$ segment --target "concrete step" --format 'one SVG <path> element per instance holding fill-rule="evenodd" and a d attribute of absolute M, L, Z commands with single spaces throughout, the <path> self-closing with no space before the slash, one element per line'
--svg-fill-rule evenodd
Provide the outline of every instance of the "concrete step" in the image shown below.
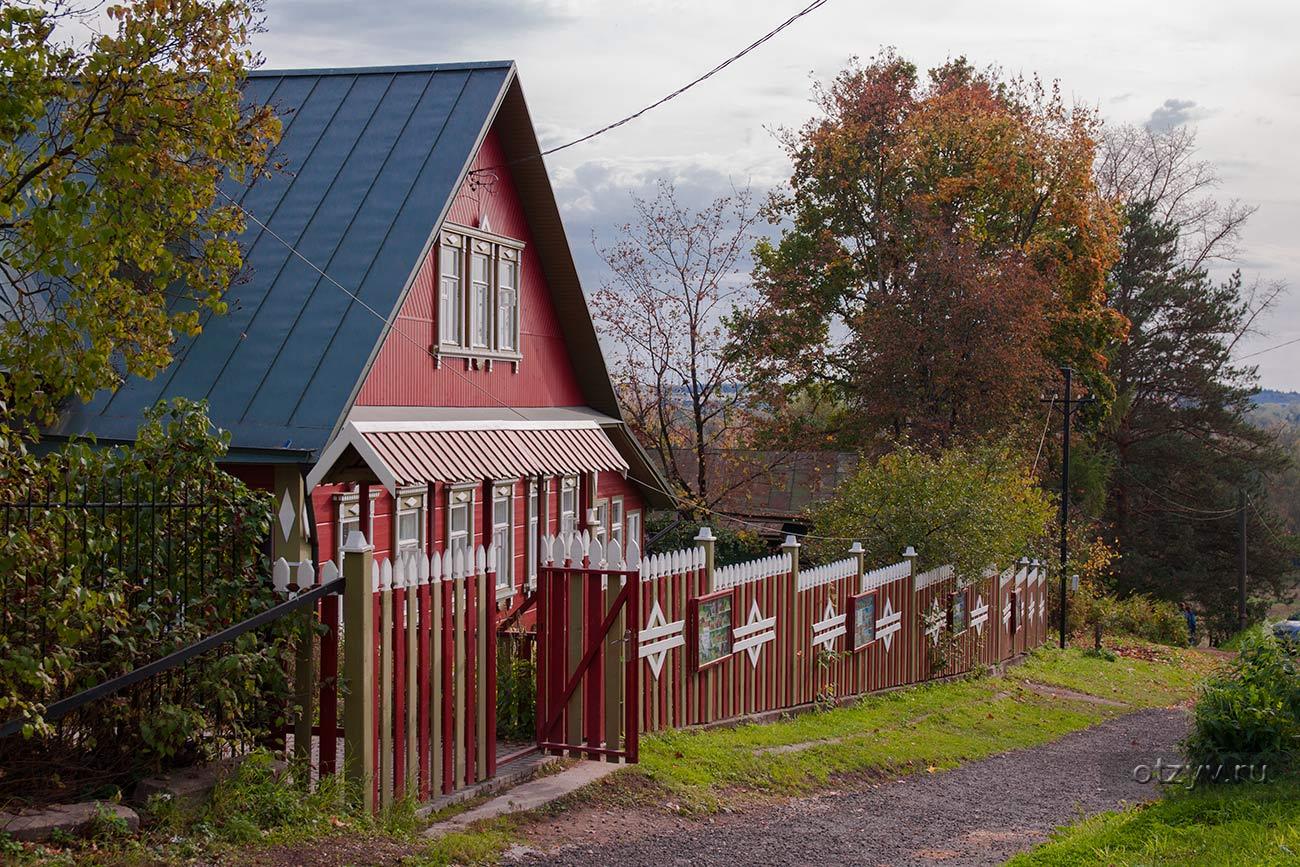
<path fill-rule="evenodd" d="M 475 822 L 508 814 L 534 810 L 560 799 L 625 767 L 621 764 L 591 761 L 584 761 L 559 773 L 531 780 L 517 786 L 478 806 L 431 826 L 424 832 L 425 836 L 436 838 L 465 828 Z"/>

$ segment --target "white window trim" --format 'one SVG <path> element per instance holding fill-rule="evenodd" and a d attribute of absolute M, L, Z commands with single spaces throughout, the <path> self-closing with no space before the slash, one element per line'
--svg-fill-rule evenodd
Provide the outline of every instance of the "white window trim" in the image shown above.
<path fill-rule="evenodd" d="M 425 546 L 427 517 L 426 508 L 427 489 L 419 486 L 400 489 L 394 505 L 394 517 L 392 523 L 392 552 L 401 553 L 411 551 L 423 551 Z M 412 513 L 417 514 L 417 532 L 415 541 L 402 541 L 400 528 L 401 518 Z"/>
<path fill-rule="evenodd" d="M 640 551 L 643 541 L 641 537 L 643 531 L 641 519 L 643 514 L 640 509 L 625 511 L 625 538 L 629 540 L 634 539 L 633 528 L 635 524 L 635 540 Z"/>
<path fill-rule="evenodd" d="M 360 500 L 359 491 L 351 491 L 333 495 L 335 510 L 335 554 L 337 566 L 342 569 L 343 557 L 343 550 L 346 540 L 343 528 L 345 522 L 355 520 L 359 526 L 360 508 Z M 370 492 L 371 507 L 369 513 L 368 526 L 365 531 L 367 540 L 373 542 L 375 502 L 379 497 L 380 490 L 372 488 Z"/>
<path fill-rule="evenodd" d="M 507 503 L 507 520 L 504 526 L 506 530 L 505 548 L 504 552 L 497 545 L 498 567 L 496 578 L 496 597 L 498 601 L 512 597 L 515 592 L 515 559 L 514 555 L 515 513 L 515 482 L 498 481 L 492 485 L 492 521 L 491 544 L 496 546 L 496 533 L 502 526 L 496 520 L 496 505 L 503 500 Z M 500 566 L 503 562 L 506 568 L 502 570 Z"/>
<path fill-rule="evenodd" d="M 561 477 L 558 495 L 557 509 L 558 517 L 557 532 L 561 534 L 577 531 L 579 526 L 579 494 L 578 475 Z M 566 509 L 564 500 L 567 493 L 572 493 L 572 508 Z M 566 516 L 571 519 L 571 526 L 566 529 Z"/>
<path fill-rule="evenodd" d="M 439 359 L 443 356 L 465 358 L 467 366 L 484 360 L 490 370 L 492 360 L 510 361 L 516 372 L 521 359 L 522 319 L 522 290 L 523 242 L 486 231 L 448 223 L 440 235 L 438 249 L 437 304 L 437 339 L 434 345 L 435 355 Z M 443 280 L 442 252 L 445 247 L 459 252 L 459 314 L 461 319 L 458 340 L 447 340 L 443 328 L 442 284 Z M 502 260 L 515 263 L 513 333 L 512 348 L 502 348 L 499 332 L 500 316 L 500 264 Z M 475 253 L 486 253 L 488 260 L 487 289 L 487 344 L 476 342 L 475 327 L 480 313 L 475 304 L 473 264 Z"/>
<path fill-rule="evenodd" d="M 531 590 L 535 589 L 540 566 L 539 533 L 542 523 L 543 487 L 535 480 L 530 480 L 527 484 L 527 498 L 525 508 L 525 567 L 527 587 Z"/>
<path fill-rule="evenodd" d="M 446 511 L 444 515 L 444 525 L 443 554 L 451 554 L 453 550 L 453 539 L 451 525 L 451 514 L 453 509 L 462 507 L 466 509 L 465 548 L 467 571 L 472 571 L 474 552 L 476 498 L 477 485 L 473 483 L 462 483 L 448 486 L 446 494 Z"/>
<path fill-rule="evenodd" d="M 625 525 L 626 513 L 624 497 L 619 496 L 610 497 L 607 530 L 607 538 L 611 542 L 617 539 L 621 551 L 625 551 L 626 541 Z"/>

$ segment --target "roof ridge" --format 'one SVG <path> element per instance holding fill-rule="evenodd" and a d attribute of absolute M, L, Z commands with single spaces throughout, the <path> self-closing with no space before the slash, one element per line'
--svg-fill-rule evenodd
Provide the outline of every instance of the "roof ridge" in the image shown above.
<path fill-rule="evenodd" d="M 255 69 L 247 72 L 247 77 L 278 77 L 377 74 L 506 68 L 515 66 L 514 60 L 488 60 L 422 64 L 343 67 L 301 68 L 283 69 Z"/>

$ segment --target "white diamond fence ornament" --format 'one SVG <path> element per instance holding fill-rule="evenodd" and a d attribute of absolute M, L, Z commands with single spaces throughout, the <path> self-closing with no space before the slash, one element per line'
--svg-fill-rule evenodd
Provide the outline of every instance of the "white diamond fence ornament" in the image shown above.
<path fill-rule="evenodd" d="M 893 635 L 901 630 L 901 612 L 894 610 L 891 599 L 886 597 L 881 618 L 876 621 L 876 637 L 883 640 L 886 654 L 892 649 Z"/>
<path fill-rule="evenodd" d="M 1002 618 L 1004 626 L 1009 626 L 1012 612 L 1012 606 L 1010 600 L 1004 605 L 1002 613 Z"/>
<path fill-rule="evenodd" d="M 982 630 L 988 620 L 989 608 L 982 595 L 977 596 L 975 607 L 971 611 L 970 626 L 974 628 L 978 635 L 982 636 Z"/>
<path fill-rule="evenodd" d="M 744 651 L 748 653 L 751 661 L 751 666 L 756 668 L 764 645 L 776 639 L 775 627 L 777 619 L 775 615 L 764 618 L 756 600 L 753 599 L 746 623 L 733 629 L 733 653 Z"/>
<path fill-rule="evenodd" d="M 925 618 L 926 627 L 925 632 L 930 639 L 932 644 L 938 645 L 939 634 L 945 619 L 944 612 L 941 610 L 937 600 L 933 600 L 929 611 Z"/>
<path fill-rule="evenodd" d="M 812 643 L 814 647 L 820 645 L 827 650 L 832 650 L 835 640 L 846 633 L 846 614 L 836 614 L 832 598 L 828 599 L 825 606 L 822 620 L 812 623 Z"/>
<path fill-rule="evenodd" d="M 295 523 L 297 510 L 291 496 L 289 491 L 285 490 L 283 498 L 278 513 L 278 519 L 284 540 L 288 541 L 290 535 L 293 529 Z"/>
<path fill-rule="evenodd" d="M 668 623 L 658 600 L 654 600 L 645 628 L 641 630 L 638 637 L 639 651 L 639 658 L 648 660 L 654 679 L 659 679 L 669 651 L 685 645 L 684 627 L 686 622 L 682 620 Z"/>

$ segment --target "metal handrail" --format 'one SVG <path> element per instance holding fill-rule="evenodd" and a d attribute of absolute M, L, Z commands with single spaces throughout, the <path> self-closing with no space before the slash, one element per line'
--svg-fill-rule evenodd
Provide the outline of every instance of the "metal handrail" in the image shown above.
<path fill-rule="evenodd" d="M 326 596 L 342 592 L 346 581 L 342 576 L 329 582 L 315 587 L 195 643 L 131 671 L 49 705 L 43 715 L 46 720 L 57 719 L 84 705 L 177 666 L 199 655 L 222 645 L 252 630 L 282 618 Z M 0 739 L 18 733 L 31 721 L 25 718 L 11 719 L 0 727 Z"/>

